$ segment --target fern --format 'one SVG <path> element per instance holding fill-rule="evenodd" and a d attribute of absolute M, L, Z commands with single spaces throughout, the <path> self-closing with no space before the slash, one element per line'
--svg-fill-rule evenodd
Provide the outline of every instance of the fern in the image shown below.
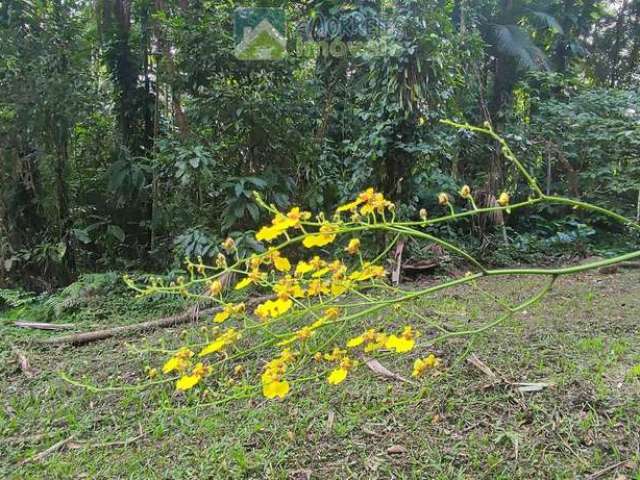
<path fill-rule="evenodd" d="M 35 302 L 39 298 L 35 294 L 18 289 L 0 289 L 0 306 L 7 306 L 11 308 L 15 308 L 19 307 Z"/>
<path fill-rule="evenodd" d="M 98 294 L 117 289 L 120 285 L 123 289 L 125 285 L 120 282 L 120 278 L 118 274 L 114 272 L 105 272 L 107 273 L 87 274 L 80 276 L 78 280 L 65 288 L 55 295 L 53 295 L 44 302 L 45 306 L 53 310 L 54 314 L 58 317 L 66 311 L 86 304 L 92 298 Z"/>

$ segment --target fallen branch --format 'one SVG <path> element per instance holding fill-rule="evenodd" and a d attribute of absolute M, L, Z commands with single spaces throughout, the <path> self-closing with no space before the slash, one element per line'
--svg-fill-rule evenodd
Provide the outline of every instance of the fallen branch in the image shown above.
<path fill-rule="evenodd" d="M 145 432 L 134 437 L 123 440 L 99 443 L 81 442 L 73 442 L 67 447 L 71 449 L 88 448 L 97 448 L 120 447 L 125 447 L 145 437 Z"/>
<path fill-rule="evenodd" d="M 35 434 L 24 436 L 15 436 L 4 439 L 5 442 L 12 444 L 36 443 L 42 440 L 47 438 L 58 434 L 58 432 L 48 432 Z"/>
<path fill-rule="evenodd" d="M 33 456 L 23 460 L 17 465 L 21 465 L 20 466 L 30 462 L 36 462 L 42 460 L 51 454 L 61 449 L 74 439 L 75 435 L 69 437 L 56 443 L 47 449 Z"/>
<path fill-rule="evenodd" d="M 37 329 L 44 330 L 62 330 L 75 328 L 73 324 L 56 324 L 37 322 L 33 322 L 19 321 L 14 323 L 15 326 L 21 328 Z"/>
<path fill-rule="evenodd" d="M 506 385 L 510 387 L 516 387 L 520 393 L 529 393 L 538 392 L 550 387 L 554 387 L 554 384 L 548 383 L 542 383 L 538 382 L 534 383 L 528 382 L 512 382 L 506 379 L 501 374 L 497 374 L 482 361 L 476 354 L 472 353 L 467 357 L 466 361 L 471 365 L 483 373 L 493 381 L 491 383 L 482 387 L 484 389 L 490 388 L 499 385 Z"/>
<path fill-rule="evenodd" d="M 100 330 L 38 340 L 35 342 L 45 345 L 60 345 L 67 344 L 76 346 L 85 344 L 118 336 L 124 336 L 155 329 L 170 327 L 195 320 L 202 316 L 214 313 L 217 309 L 207 309 L 198 311 L 195 307 L 183 313 L 155 320 L 129 325 Z"/>
<path fill-rule="evenodd" d="M 586 480 L 595 480 L 599 478 L 620 467 L 626 466 L 627 460 L 621 461 L 608 466 L 586 477 Z"/>
<path fill-rule="evenodd" d="M 221 307 L 211 308 L 200 310 L 197 306 L 183 313 L 155 320 L 145 322 L 106 329 L 63 336 L 39 340 L 35 342 L 44 345 L 62 345 L 67 344 L 77 346 L 118 336 L 125 336 L 162 328 L 167 328 L 195 321 L 205 316 L 210 316 L 222 310 Z M 262 296 L 251 299 L 247 302 L 250 305 L 260 302 L 272 296 Z"/>

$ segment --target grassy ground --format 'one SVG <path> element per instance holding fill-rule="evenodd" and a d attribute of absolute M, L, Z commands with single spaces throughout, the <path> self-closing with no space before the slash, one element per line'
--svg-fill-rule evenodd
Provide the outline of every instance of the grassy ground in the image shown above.
<path fill-rule="evenodd" d="M 461 338 L 446 344 L 438 352 L 445 364 L 442 374 L 426 378 L 415 386 L 382 378 L 362 367 L 340 387 L 314 383 L 297 387 L 284 402 L 266 402 L 259 398 L 210 407 L 197 406 L 215 399 L 215 390 L 176 396 L 168 384 L 141 390 L 92 392 L 62 381 L 58 372 L 100 385 L 133 385 L 144 381 L 144 366 L 161 364 L 164 356 L 141 350 L 178 346 L 181 337 L 197 335 L 200 325 L 159 331 L 142 338 L 114 339 L 78 348 L 41 348 L 28 340 L 51 333 L 20 330 L 10 326 L 15 318 L 32 319 L 52 313 L 39 302 L 3 313 L 0 341 L 0 477 L 18 479 L 42 478 L 137 479 L 248 478 L 263 479 L 514 478 L 593 478 L 640 479 L 640 272 L 607 276 L 590 274 L 560 280 L 555 290 L 539 305 L 523 312 L 500 328 L 477 337 L 471 345 Z M 175 300 L 137 301 L 123 295 L 107 296 L 94 292 L 76 305 L 58 310 L 57 322 L 77 324 L 77 331 L 132 322 L 185 308 Z M 496 309 L 479 293 L 465 287 L 446 292 L 424 309 L 438 312 L 451 323 L 467 322 L 472 326 L 487 319 Z M 540 283 L 530 280 L 493 279 L 485 285 L 489 290 L 518 297 L 518 292 L 530 292 Z M 473 352 L 503 380 L 497 382 L 461 358 L 463 351 Z M 407 376 L 416 354 L 381 361 L 390 369 Z M 39 462 L 18 463 L 73 435 L 73 441 Z M 37 374 L 29 380 L 18 367 L 12 347 L 22 350 Z M 545 382 L 553 385 L 535 393 L 521 393 L 510 382 Z"/>

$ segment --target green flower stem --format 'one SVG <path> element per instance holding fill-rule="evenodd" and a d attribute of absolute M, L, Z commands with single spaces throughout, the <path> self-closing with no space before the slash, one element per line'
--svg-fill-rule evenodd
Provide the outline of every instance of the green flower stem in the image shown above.
<path fill-rule="evenodd" d="M 579 273 L 635 259 L 640 257 L 640 250 L 629 253 L 602 260 L 569 267 L 559 268 L 520 268 L 510 269 L 488 270 L 484 273 L 488 276 L 513 275 L 556 275 L 558 276 Z"/>
<path fill-rule="evenodd" d="M 380 261 L 388 254 L 399 239 L 401 234 L 399 233 L 395 235 L 393 239 L 380 254 L 373 259 L 370 263 L 375 264 L 376 264 Z"/>
<path fill-rule="evenodd" d="M 505 140 L 494 132 L 492 128 L 484 128 L 475 126 L 468 124 L 462 124 L 447 120 L 440 120 L 444 124 L 449 125 L 457 128 L 485 134 L 490 136 L 499 143 L 500 143 L 503 155 L 508 159 L 514 163 L 533 191 L 540 197 L 544 196 L 544 195 L 536 180 L 530 174 L 521 162 L 517 158 L 510 148 Z"/>
<path fill-rule="evenodd" d="M 511 210 L 516 210 L 520 208 L 531 206 L 543 202 L 543 198 L 533 198 L 525 201 L 506 206 L 499 206 L 478 208 L 477 210 L 469 210 L 457 213 L 454 215 L 449 215 L 438 217 L 425 221 L 422 220 L 418 221 L 396 222 L 392 225 L 396 226 L 417 227 L 425 227 L 437 224 L 458 220 L 466 217 L 475 216 L 480 214 Z"/>
<path fill-rule="evenodd" d="M 434 344 L 439 343 L 448 338 L 463 336 L 473 336 L 484 332 L 499 325 L 508 319 L 513 317 L 514 314 L 540 301 L 552 288 L 556 278 L 555 274 L 539 292 L 525 301 L 510 309 L 511 310 L 493 321 L 479 328 L 453 332 L 448 332 L 433 339 L 430 343 Z"/>
<path fill-rule="evenodd" d="M 584 209 L 600 213 L 604 215 L 612 218 L 623 224 L 640 231 L 640 224 L 610 210 L 595 205 L 580 201 L 562 197 L 544 195 L 543 200 L 553 203 L 566 205 Z"/>
<path fill-rule="evenodd" d="M 139 385 L 130 385 L 115 387 L 97 387 L 97 386 L 71 379 L 65 372 L 58 372 L 61 379 L 70 384 L 96 393 L 100 393 L 122 391 L 137 391 L 145 389 L 152 386 L 164 384 L 175 381 L 180 377 L 172 377 L 157 381 L 144 383 Z"/>

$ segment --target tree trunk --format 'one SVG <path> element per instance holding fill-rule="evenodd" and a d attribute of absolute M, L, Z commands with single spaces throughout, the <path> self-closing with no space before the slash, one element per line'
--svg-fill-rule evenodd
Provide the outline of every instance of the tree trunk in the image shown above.
<path fill-rule="evenodd" d="M 170 82 L 172 91 L 171 95 L 172 107 L 175 123 L 182 138 L 186 137 L 189 131 L 189 126 L 188 121 L 183 109 L 180 97 L 180 92 L 177 86 L 177 71 L 172 51 L 168 41 L 165 37 L 159 24 L 156 22 L 154 28 L 158 44 L 163 55 L 164 63 L 166 67 Z M 156 11 L 163 12 L 169 16 L 164 0 L 155 0 Z M 183 9 L 188 6 L 188 2 L 182 2 Z"/>
<path fill-rule="evenodd" d="M 627 0 L 624 0 L 618 14 L 616 25 L 616 35 L 613 52 L 612 67 L 610 77 L 610 87 L 615 88 L 619 81 L 621 67 L 620 63 L 620 55 L 623 47 L 622 43 L 625 15 L 627 7 Z"/>

